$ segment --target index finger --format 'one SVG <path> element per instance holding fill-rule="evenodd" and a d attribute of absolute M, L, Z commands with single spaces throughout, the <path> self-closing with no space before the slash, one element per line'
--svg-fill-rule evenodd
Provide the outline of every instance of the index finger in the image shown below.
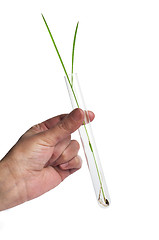
<path fill-rule="evenodd" d="M 63 114 L 56 116 L 46 120 L 43 122 L 42 123 L 49 129 L 53 127 L 60 121 L 68 115 L 69 114 Z"/>
<path fill-rule="evenodd" d="M 51 118 L 46 120 L 43 122 L 41 123 L 45 125 L 47 129 L 53 128 L 54 126 L 68 115 L 68 113 L 66 114 L 62 114 Z M 95 116 L 93 112 L 91 111 L 87 111 L 87 115 L 85 112 L 85 115 L 86 119 L 88 116 L 89 120 L 88 119 L 85 121 L 88 122 L 93 120 Z"/>
<path fill-rule="evenodd" d="M 40 141 L 41 140 L 46 144 L 51 147 L 56 145 L 59 142 L 64 139 L 79 128 L 82 124 L 84 120 L 84 111 L 78 108 L 74 110 L 69 114 L 67 115 L 52 128 L 38 134 L 38 137 L 40 137 Z"/>

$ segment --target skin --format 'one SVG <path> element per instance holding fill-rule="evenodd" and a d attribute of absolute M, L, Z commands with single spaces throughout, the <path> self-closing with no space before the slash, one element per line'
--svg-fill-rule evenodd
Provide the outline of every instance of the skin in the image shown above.
<path fill-rule="evenodd" d="M 71 140 L 71 134 L 77 130 L 83 123 L 84 119 L 84 112 L 80 109 L 75 109 L 70 113 L 61 115 L 54 117 L 32 127 L 25 133 L 22 136 L 13 147 L 0 162 L 0 210 L 4 210 L 15 206 L 35 198 L 54 188 L 58 185 L 67 177 L 82 167 L 82 162 L 80 156 L 78 156 L 79 144 L 76 140 Z M 94 120 L 94 112 L 88 111 L 90 121 Z"/>

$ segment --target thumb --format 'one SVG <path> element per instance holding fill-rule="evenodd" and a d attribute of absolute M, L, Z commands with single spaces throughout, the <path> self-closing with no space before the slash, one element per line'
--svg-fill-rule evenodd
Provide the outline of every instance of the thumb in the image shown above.
<path fill-rule="evenodd" d="M 77 108 L 77 109 L 74 110 L 63 119 L 57 123 L 54 127 L 47 130 L 38 134 L 40 138 L 43 142 L 47 143 L 48 146 L 54 146 L 63 139 L 65 138 L 75 131 L 83 124 L 84 118 L 84 113 L 82 109 Z"/>

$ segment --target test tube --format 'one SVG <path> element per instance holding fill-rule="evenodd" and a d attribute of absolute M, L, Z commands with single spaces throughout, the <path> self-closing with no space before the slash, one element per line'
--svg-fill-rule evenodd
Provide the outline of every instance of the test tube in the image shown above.
<path fill-rule="evenodd" d="M 79 82 L 77 74 L 74 74 L 70 76 L 65 76 L 65 80 L 67 88 L 73 109 L 78 108 L 76 107 L 80 108 L 85 111 L 84 112 L 85 116 L 83 125 L 78 129 L 85 156 L 89 170 L 91 177 L 93 185 L 97 200 L 100 206 L 105 207 L 109 206 L 110 202 L 110 199 L 105 179 L 100 160 L 92 130 L 90 121 L 89 116 L 87 111 L 82 93 Z"/>

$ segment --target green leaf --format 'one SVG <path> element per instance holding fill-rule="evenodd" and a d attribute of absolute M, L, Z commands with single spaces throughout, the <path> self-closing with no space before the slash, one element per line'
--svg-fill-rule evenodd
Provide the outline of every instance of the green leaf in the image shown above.
<path fill-rule="evenodd" d="M 63 62 L 57 47 L 53 37 L 47 23 L 43 15 L 44 14 L 41 14 L 43 19 L 48 31 L 54 45 L 56 51 L 58 55 L 58 56 L 63 68 L 67 78 L 69 82 L 70 85 L 71 83 L 69 79 L 69 77 Z"/>
<path fill-rule="evenodd" d="M 77 32 L 79 23 L 78 21 L 76 27 L 75 31 L 73 43 L 72 54 L 72 69 L 71 74 L 72 72 L 71 77 L 71 83 L 73 86 L 73 73 L 74 59 L 74 55 L 75 45 Z"/>

